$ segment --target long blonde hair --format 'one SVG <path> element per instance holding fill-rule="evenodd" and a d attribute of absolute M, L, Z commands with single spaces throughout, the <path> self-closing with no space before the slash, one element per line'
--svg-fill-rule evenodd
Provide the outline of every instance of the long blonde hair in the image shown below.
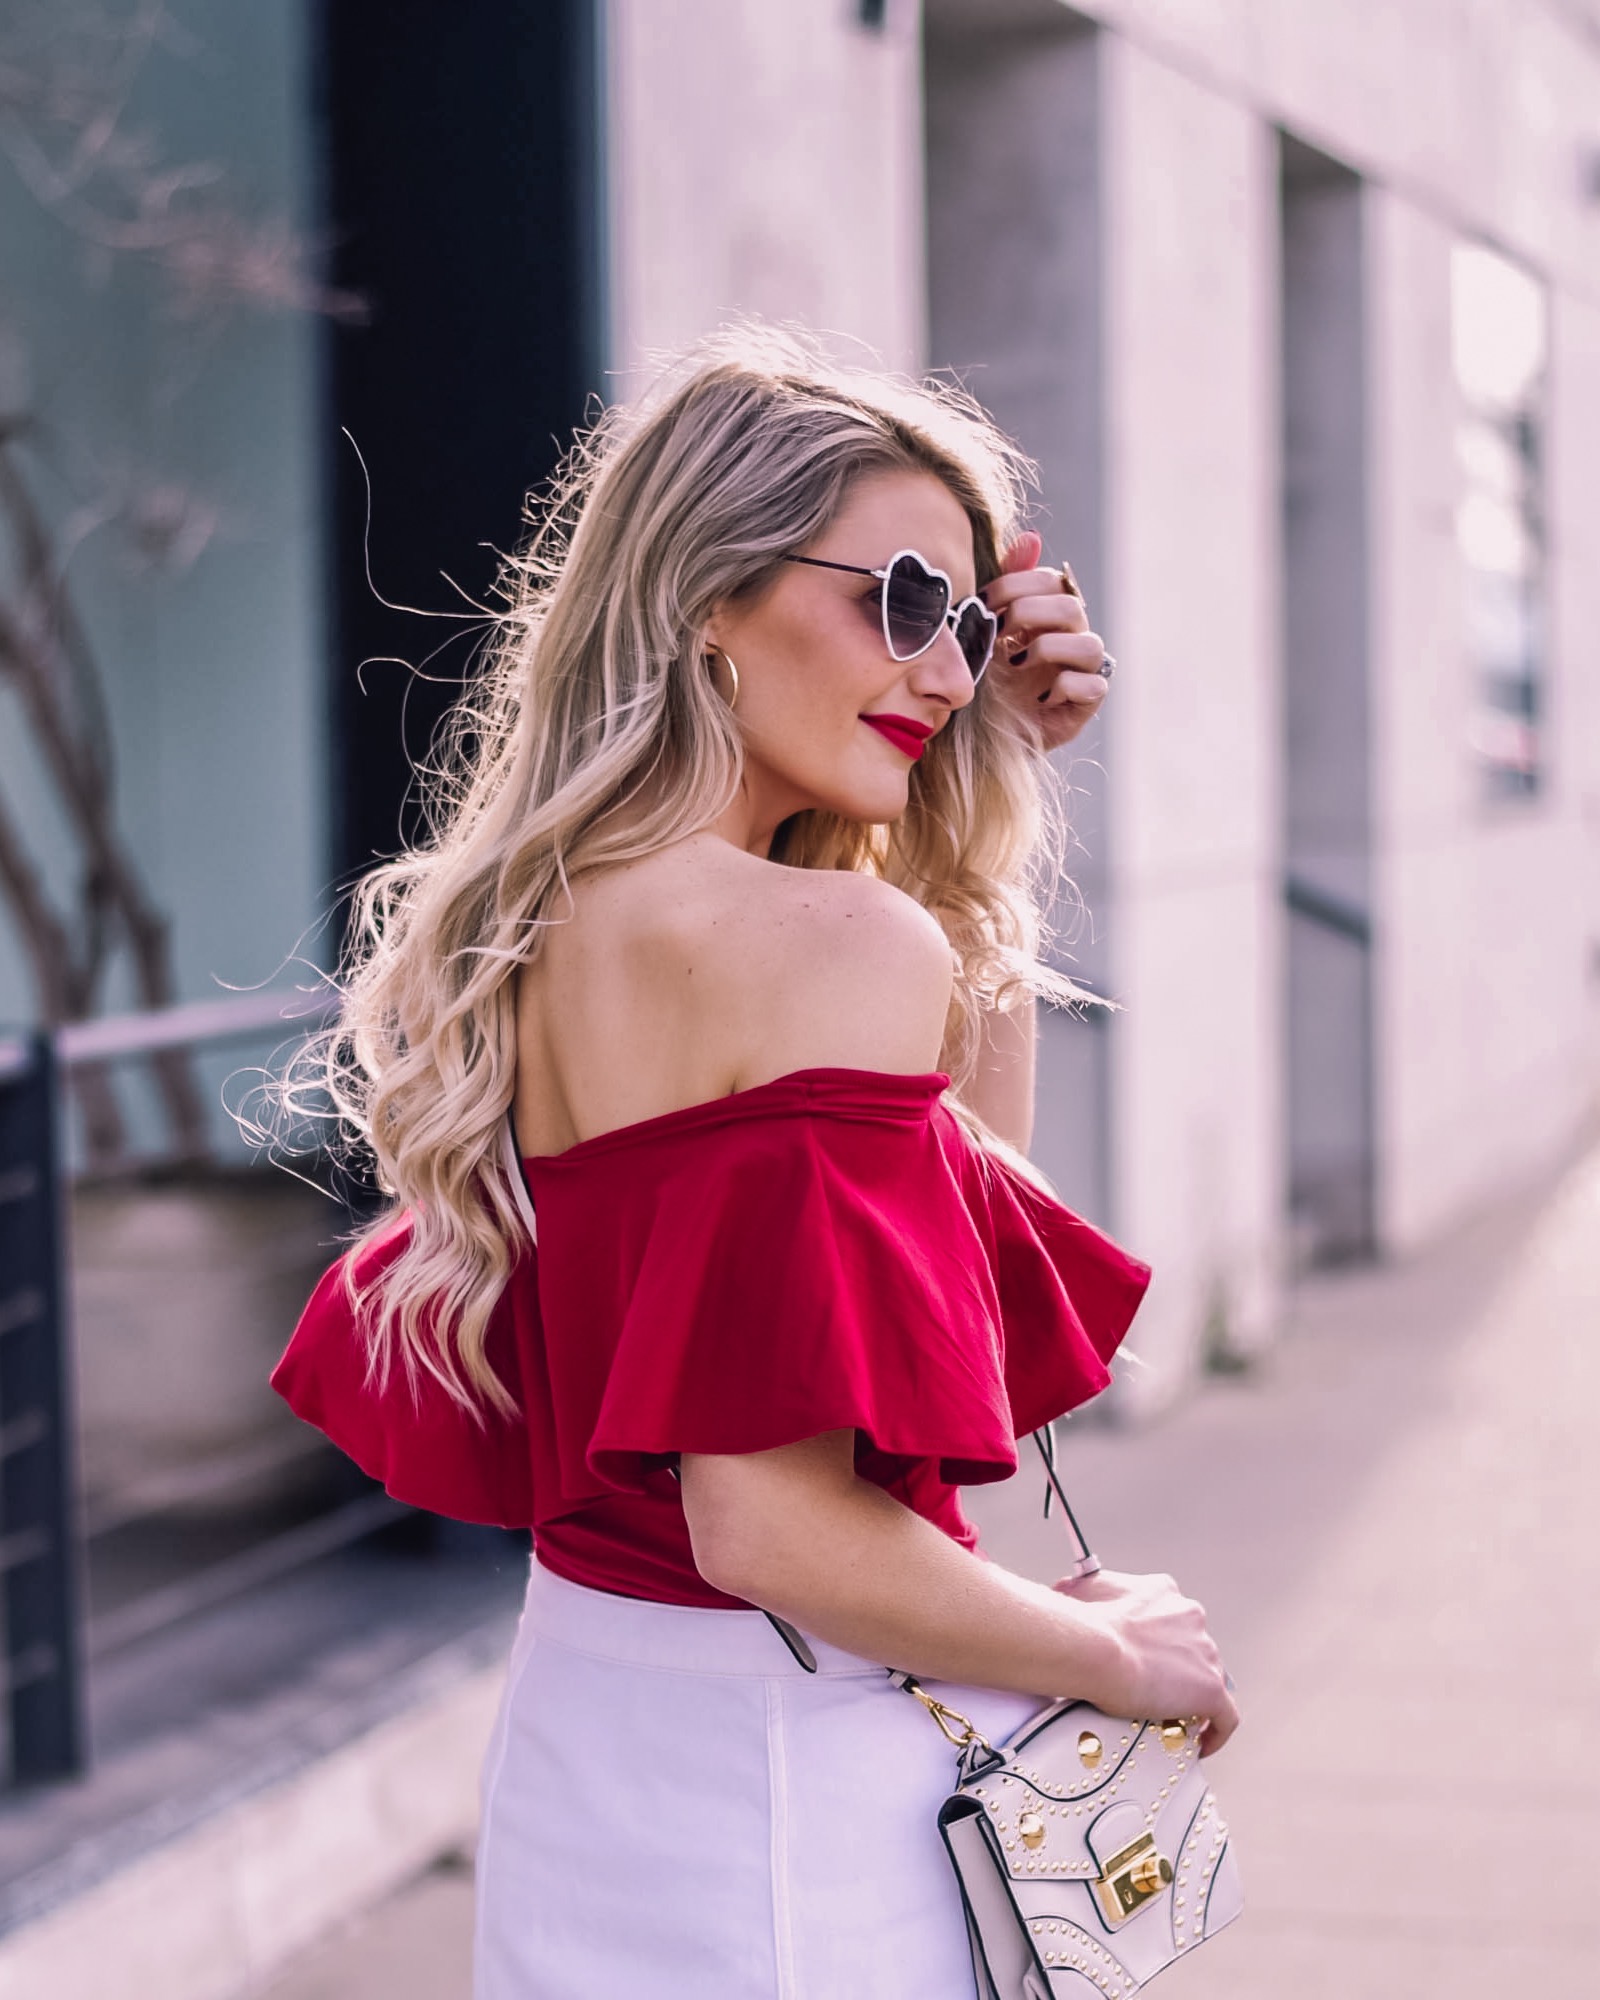
<path fill-rule="evenodd" d="M 737 795 L 742 760 L 737 726 L 706 670 L 705 626 L 717 604 L 762 589 L 785 554 L 807 546 L 830 524 L 855 479 L 878 470 L 925 470 L 945 483 L 971 519 L 979 588 L 992 579 L 1023 515 L 1028 463 L 963 392 L 831 364 L 809 338 L 741 324 L 690 351 L 638 406 L 610 408 L 579 440 L 531 519 L 530 539 L 505 566 L 493 643 L 424 780 L 427 832 L 412 850 L 374 869 L 359 886 L 341 976 L 341 1019 L 297 1067 L 295 1102 L 312 1083 L 371 1160 L 393 1207 L 353 1242 L 344 1269 L 368 1339 L 369 1373 L 384 1381 L 397 1348 L 413 1386 L 420 1366 L 468 1409 L 515 1407 L 485 1356 L 486 1330 L 522 1227 L 501 1146 L 515 1075 L 514 971 L 532 962 L 581 874 L 657 850 L 713 822 Z M 951 943 L 956 979 L 943 1056 L 957 1110 L 979 1142 L 994 1142 L 959 1099 L 976 1069 L 980 1013 L 1035 992 L 1069 1003 L 1087 996 L 1041 961 L 1041 903 L 1056 883 L 1060 839 L 1038 740 L 983 698 L 957 713 L 913 769 L 906 814 L 884 827 L 806 811 L 780 827 L 771 858 L 791 866 L 876 872 L 935 915 Z M 354 1260 L 404 1210 L 411 1224 L 400 1251 L 360 1288 Z"/>

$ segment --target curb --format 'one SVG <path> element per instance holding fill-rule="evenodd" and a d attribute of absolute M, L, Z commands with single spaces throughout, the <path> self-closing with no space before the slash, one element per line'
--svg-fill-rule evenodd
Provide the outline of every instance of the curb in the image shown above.
<path fill-rule="evenodd" d="M 151 2000 L 242 2000 L 307 1948 L 453 1850 L 471 1843 L 477 1823 L 479 1770 L 504 1681 L 504 1662 L 480 1665 L 291 1774 L 229 1805 L 0 1939 L 0 2000 Z"/>

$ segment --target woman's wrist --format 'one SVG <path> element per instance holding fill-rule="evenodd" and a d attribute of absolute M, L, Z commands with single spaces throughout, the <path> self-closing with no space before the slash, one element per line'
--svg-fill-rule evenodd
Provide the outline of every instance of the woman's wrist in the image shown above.
<path fill-rule="evenodd" d="M 1125 1692 L 1131 1663 L 1119 1635 L 1092 1603 L 1083 1603 L 1052 1589 L 1049 1594 L 1063 1627 L 1063 1695 L 1086 1700 L 1113 1713 Z"/>

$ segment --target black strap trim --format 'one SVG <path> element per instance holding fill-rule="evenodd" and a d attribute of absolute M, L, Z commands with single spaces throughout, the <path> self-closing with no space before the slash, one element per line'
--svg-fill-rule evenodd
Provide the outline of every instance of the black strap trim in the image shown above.
<path fill-rule="evenodd" d="M 820 1670 L 813 1650 L 804 1635 L 789 1622 L 768 1611 L 763 1614 L 783 1641 L 794 1658 L 805 1672 L 815 1674 Z"/>

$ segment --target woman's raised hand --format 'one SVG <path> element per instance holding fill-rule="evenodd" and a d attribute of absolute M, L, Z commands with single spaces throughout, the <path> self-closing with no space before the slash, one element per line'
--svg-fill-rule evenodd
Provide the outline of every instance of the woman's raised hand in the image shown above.
<path fill-rule="evenodd" d="M 1001 574 L 981 594 L 1001 623 L 989 675 L 1009 703 L 1043 730 L 1045 748 L 1052 751 L 1073 740 L 1095 716 L 1109 685 L 1099 670 L 1107 651 L 1101 638 L 1089 629 L 1087 609 L 1067 571 L 1039 567 L 1043 541 L 1035 531 L 1025 531 L 1004 551 Z"/>
<path fill-rule="evenodd" d="M 1239 1724 L 1239 1713 L 1228 1686 L 1225 1670 L 1200 1604 L 1182 1594 L 1171 1576 L 1127 1574 L 1103 1570 L 1087 1577 L 1054 1586 L 1090 1611 L 1114 1645 L 1115 1666 L 1105 1685 L 1085 1693 L 1108 1713 L 1135 1719 L 1198 1718 L 1203 1724 L 1199 1751 L 1203 1758 L 1222 1748 Z"/>

